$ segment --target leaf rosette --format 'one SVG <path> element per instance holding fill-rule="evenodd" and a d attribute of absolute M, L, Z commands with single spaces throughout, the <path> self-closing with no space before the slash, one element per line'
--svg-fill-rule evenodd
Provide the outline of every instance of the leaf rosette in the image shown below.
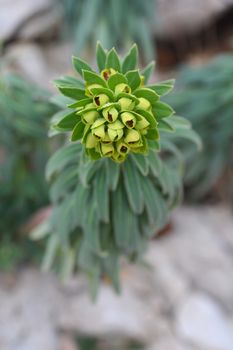
<path fill-rule="evenodd" d="M 54 126 L 59 131 L 71 131 L 71 141 L 80 141 L 89 157 L 94 160 L 107 156 L 116 162 L 124 162 L 129 153 L 135 153 L 148 154 L 149 145 L 156 147 L 160 138 L 158 127 L 161 118 L 169 117 L 174 113 L 171 107 L 161 102 L 159 91 L 161 85 L 146 86 L 149 71 L 153 68 L 153 62 L 143 71 L 137 70 L 138 56 L 137 45 L 133 46 L 125 58 L 121 60 L 114 48 L 107 52 L 97 43 L 97 55 L 98 73 L 93 70 L 87 63 L 77 57 L 73 57 L 73 65 L 83 80 L 67 77 L 54 81 L 62 94 L 71 99 L 67 111 Z M 174 81 L 168 81 L 168 90 L 172 88 Z"/>

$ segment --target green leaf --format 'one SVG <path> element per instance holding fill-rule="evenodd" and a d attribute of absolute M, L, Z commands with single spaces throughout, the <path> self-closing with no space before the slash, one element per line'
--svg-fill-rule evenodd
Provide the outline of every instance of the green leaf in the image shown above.
<path fill-rule="evenodd" d="M 55 79 L 54 82 L 57 87 L 61 86 L 64 87 L 75 87 L 83 89 L 84 88 L 84 84 L 83 82 L 79 80 L 74 77 L 68 76 L 64 76 L 58 79 Z"/>
<path fill-rule="evenodd" d="M 156 120 L 157 118 L 159 119 L 169 117 L 174 114 L 174 111 L 172 107 L 165 103 L 160 101 L 158 101 L 154 104 L 153 108 L 153 112 L 155 116 Z"/>
<path fill-rule="evenodd" d="M 155 151 L 151 150 L 148 155 L 149 162 L 150 168 L 154 177 L 159 177 L 162 167 L 162 162 L 159 155 Z"/>
<path fill-rule="evenodd" d="M 109 223 L 109 194 L 108 187 L 106 183 L 107 181 L 105 167 L 103 166 L 99 169 L 95 175 L 95 180 L 94 189 L 95 197 L 97 208 L 97 212 L 99 219 L 105 223 Z"/>
<path fill-rule="evenodd" d="M 168 80 L 152 85 L 150 85 L 147 87 L 153 90 L 160 96 L 166 95 L 167 94 L 174 88 L 175 80 L 173 79 L 169 80 Z"/>
<path fill-rule="evenodd" d="M 116 52 L 115 48 L 112 48 L 109 52 L 107 56 L 106 63 L 106 68 L 112 68 L 116 70 L 117 72 L 121 72 L 121 64 L 118 56 Z"/>
<path fill-rule="evenodd" d="M 128 82 L 126 78 L 123 74 L 119 73 L 114 73 L 116 74 L 111 75 L 108 80 L 108 84 L 109 88 L 113 90 L 114 92 L 116 85 L 123 83 L 128 84 Z"/>
<path fill-rule="evenodd" d="M 91 102 L 92 102 L 92 98 L 87 98 L 83 99 L 79 101 L 67 105 L 68 108 L 77 108 L 82 107 Z"/>
<path fill-rule="evenodd" d="M 172 118 L 166 119 L 166 122 L 168 122 L 170 126 L 174 129 L 182 128 L 183 129 L 191 129 L 192 125 L 188 119 L 178 116 L 174 115 L 176 116 L 172 116 Z M 164 122 L 164 119 L 163 120 Z"/>
<path fill-rule="evenodd" d="M 147 84 L 150 78 L 153 74 L 155 67 L 155 62 L 154 61 L 150 62 L 141 72 L 141 75 L 145 76 L 144 77 L 144 81 L 145 85 Z"/>
<path fill-rule="evenodd" d="M 170 121 L 166 121 L 165 118 L 160 120 L 159 121 L 158 126 L 159 130 L 172 132 L 175 131 L 175 130 L 169 122 Z"/>
<path fill-rule="evenodd" d="M 58 86 L 58 88 L 62 94 L 73 99 L 77 100 L 86 98 L 85 91 L 82 89 L 77 88 L 73 87 L 68 87 Z"/>
<path fill-rule="evenodd" d="M 122 182 L 120 182 L 114 194 L 115 195 L 111 197 L 112 201 L 111 203 L 112 207 L 113 223 L 113 227 L 114 235 L 116 243 L 119 248 L 127 248 L 128 246 L 131 232 L 129 229 L 129 222 L 130 214 L 132 217 L 132 213 L 130 210 L 127 199 Z"/>
<path fill-rule="evenodd" d="M 123 164 L 122 168 L 123 170 L 124 184 L 128 199 L 131 207 L 134 213 L 138 214 L 142 213 L 144 204 L 143 200 L 143 196 L 141 190 L 141 182 L 143 181 L 140 176 L 139 172 L 135 168 L 135 164 L 129 157 Z"/>
<path fill-rule="evenodd" d="M 76 164 L 72 165 L 74 166 L 69 166 L 60 173 L 53 182 L 50 188 L 50 197 L 53 203 L 57 202 L 60 199 L 66 195 L 71 188 L 77 183 L 78 177 L 78 168 Z"/>
<path fill-rule="evenodd" d="M 109 159 L 105 160 L 107 161 L 106 168 L 107 166 L 107 181 L 108 187 L 111 191 L 115 191 L 117 187 L 119 181 L 120 173 L 120 168 L 118 164 L 113 161 Z"/>
<path fill-rule="evenodd" d="M 55 173 L 59 172 L 71 162 L 77 162 L 77 165 L 80 157 L 81 149 L 81 145 L 79 144 L 69 144 L 57 150 L 49 160 L 46 167 L 46 179 L 49 180 L 54 174 Z"/>
<path fill-rule="evenodd" d="M 110 89 L 106 88 L 102 87 L 104 88 L 92 88 L 91 91 L 92 92 L 94 96 L 101 94 L 103 94 L 107 95 L 110 99 L 114 101 L 114 95 L 112 91 Z"/>
<path fill-rule="evenodd" d="M 176 129 L 174 136 L 178 138 L 183 138 L 188 140 L 192 142 L 197 145 L 198 150 L 201 150 L 202 148 L 202 141 L 200 137 L 194 130 L 190 129 Z"/>
<path fill-rule="evenodd" d="M 136 97 L 142 97 L 148 100 L 151 104 L 153 106 L 155 105 L 159 98 L 159 97 L 153 90 L 146 88 L 140 88 L 133 92 Z"/>
<path fill-rule="evenodd" d="M 122 73 L 124 74 L 130 70 L 134 70 L 137 67 L 138 63 L 138 49 L 136 44 L 134 44 L 124 59 L 122 65 Z"/>
<path fill-rule="evenodd" d="M 139 117 L 141 116 L 145 117 L 148 122 L 150 123 L 150 127 L 152 128 L 156 128 L 158 123 L 157 122 L 155 119 L 155 117 L 150 113 L 146 111 L 141 109 L 137 109 L 137 113 L 132 111 L 130 112 L 132 113 Z"/>
<path fill-rule="evenodd" d="M 46 246 L 46 249 L 42 264 L 42 271 L 46 272 L 49 271 L 52 266 L 53 263 L 56 256 L 57 250 L 59 246 L 58 236 L 54 235 L 54 234 L 50 236 L 48 242 Z"/>
<path fill-rule="evenodd" d="M 148 157 L 144 155 L 140 154 L 130 154 L 129 157 L 131 157 L 133 160 L 138 169 L 141 173 L 143 176 L 147 176 L 149 172 L 149 168 Z"/>
<path fill-rule="evenodd" d="M 138 70 L 131 70 L 126 73 L 126 77 L 128 81 L 128 83 L 132 90 L 133 91 L 139 87 L 141 83 L 141 80 L 140 75 Z"/>
<path fill-rule="evenodd" d="M 107 85 L 104 79 L 101 78 L 97 73 L 85 70 L 83 70 L 83 76 L 84 80 L 89 84 L 87 85 L 98 84 L 104 87 L 104 88 L 108 86 Z"/>
<path fill-rule="evenodd" d="M 79 120 L 80 122 L 80 117 L 75 113 L 77 112 L 73 112 L 66 115 L 62 120 L 61 119 L 57 125 L 58 128 L 65 130 L 73 130 L 73 129 Z"/>
<path fill-rule="evenodd" d="M 73 131 L 71 139 L 72 141 L 76 141 L 82 138 L 83 136 L 84 131 L 85 127 L 85 123 L 84 125 L 80 120 L 76 125 Z"/>
<path fill-rule="evenodd" d="M 98 64 L 99 71 L 100 73 L 103 69 L 104 71 L 106 60 L 106 56 L 107 56 L 105 51 L 101 45 L 99 41 L 97 43 L 96 52 L 97 66 Z"/>
<path fill-rule="evenodd" d="M 147 131 L 146 138 L 147 138 L 151 140 L 159 140 L 160 136 L 157 128 L 152 128 L 154 129 L 150 129 Z"/>
<path fill-rule="evenodd" d="M 72 58 L 72 62 L 75 69 L 80 75 L 82 78 L 83 76 L 83 70 L 84 70 L 88 71 L 93 72 L 92 68 L 84 61 L 81 59 L 77 57 L 73 56 Z"/>

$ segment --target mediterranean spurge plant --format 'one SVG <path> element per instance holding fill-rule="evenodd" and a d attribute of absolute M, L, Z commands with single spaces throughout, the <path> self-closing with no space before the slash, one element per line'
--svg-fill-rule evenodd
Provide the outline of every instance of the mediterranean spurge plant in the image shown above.
<path fill-rule="evenodd" d="M 65 77 L 56 81 L 57 87 L 67 100 L 67 108 L 55 115 L 53 119 L 53 129 L 57 132 L 71 132 L 71 142 L 54 154 L 47 165 L 47 177 L 51 183 L 51 197 L 53 205 L 53 211 L 50 222 L 50 235 L 44 262 L 44 269 L 54 267 L 66 275 L 79 268 L 87 272 L 94 293 L 102 276 L 109 276 L 116 290 L 119 290 L 119 256 L 125 256 L 133 261 L 138 260 L 145 249 L 149 239 L 165 225 L 169 212 L 180 199 L 182 190 L 181 176 L 182 172 L 182 155 L 173 141 L 175 134 L 199 142 L 198 136 L 191 130 L 190 124 L 183 118 L 175 116 L 172 108 L 160 100 L 161 96 L 168 93 L 172 88 L 175 81 L 171 80 L 151 85 L 146 85 L 153 71 L 154 63 L 150 63 L 144 70 L 137 70 L 138 54 L 135 44 L 122 61 L 114 49 L 106 52 L 98 42 L 97 53 L 98 74 L 83 60 L 73 57 L 74 69 L 79 73 L 81 80 L 73 77 Z"/>

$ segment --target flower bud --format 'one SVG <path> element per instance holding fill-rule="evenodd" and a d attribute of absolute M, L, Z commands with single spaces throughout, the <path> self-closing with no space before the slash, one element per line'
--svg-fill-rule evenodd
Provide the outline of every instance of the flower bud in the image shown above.
<path fill-rule="evenodd" d="M 118 100 L 118 101 L 121 107 L 121 110 L 132 110 L 134 108 L 135 104 L 135 102 L 129 98 L 123 97 Z"/>
<path fill-rule="evenodd" d="M 140 140 L 140 135 L 138 131 L 133 129 L 130 129 L 129 131 L 128 129 L 125 137 L 124 140 L 126 144 L 131 145 L 138 143 Z"/>
<path fill-rule="evenodd" d="M 121 119 L 123 123 L 126 127 L 130 129 L 134 128 L 136 123 L 136 119 L 132 113 L 128 112 L 123 112 L 121 115 Z"/>
<path fill-rule="evenodd" d="M 139 108 L 144 110 L 148 110 L 152 107 L 151 106 L 150 102 L 146 99 L 142 97 L 139 97 L 138 99 L 139 101 L 139 105 L 138 103 L 137 108 Z"/>
<path fill-rule="evenodd" d="M 128 145 L 121 140 L 119 141 L 118 141 L 116 145 L 117 151 L 118 153 L 122 155 L 126 155 L 129 151 L 129 149 Z"/>
<path fill-rule="evenodd" d="M 105 119 L 101 118 L 99 119 L 97 119 L 91 127 L 93 136 L 94 136 L 98 139 L 101 139 L 105 137 L 105 127 L 104 122 L 105 124 Z"/>
<path fill-rule="evenodd" d="M 103 70 L 102 69 L 101 76 L 101 77 L 105 79 L 107 81 L 111 75 L 115 74 L 116 72 L 117 71 L 112 68 L 108 68 Z"/>
<path fill-rule="evenodd" d="M 141 130 L 146 128 L 151 124 L 145 119 L 147 118 L 141 117 L 136 123 L 136 124 L 135 128 L 141 131 Z"/>
<path fill-rule="evenodd" d="M 115 122 L 118 116 L 118 112 L 116 108 L 112 107 L 111 107 L 104 109 L 102 113 L 103 113 L 104 118 L 111 123 L 111 122 Z"/>
<path fill-rule="evenodd" d="M 116 130 L 108 128 L 108 135 L 111 140 L 112 141 L 116 141 L 122 138 L 124 133 L 123 130 L 124 129 L 114 129 Z"/>
<path fill-rule="evenodd" d="M 96 144 L 96 140 L 94 136 L 90 133 L 88 133 L 86 140 L 85 145 L 87 149 L 94 148 L 95 148 Z"/>
<path fill-rule="evenodd" d="M 140 84 L 140 88 L 141 87 L 145 85 L 145 78 L 142 74 L 140 77 L 140 82 L 141 80 Z"/>
<path fill-rule="evenodd" d="M 111 158 L 115 161 L 120 163 L 124 161 L 126 157 L 126 156 L 117 152 L 115 152 L 112 156 Z"/>
<path fill-rule="evenodd" d="M 93 110 L 92 111 L 84 112 L 82 115 L 82 119 L 85 123 L 92 124 L 93 124 L 96 119 L 97 119 L 99 115 L 97 111 Z"/>
<path fill-rule="evenodd" d="M 105 133 L 105 135 L 103 139 L 102 137 L 101 143 L 103 143 L 107 144 L 112 142 L 112 141 L 109 136 L 108 133 Z"/>
<path fill-rule="evenodd" d="M 107 144 L 101 143 L 101 152 L 103 156 L 109 156 L 109 157 L 113 155 L 115 151 L 114 147 L 112 143 Z"/>
<path fill-rule="evenodd" d="M 86 95 L 91 97 L 93 96 L 93 92 L 92 94 L 91 89 L 96 88 L 100 88 L 104 87 L 99 84 L 92 84 L 86 87 L 86 92 L 85 90 Z"/>
<path fill-rule="evenodd" d="M 115 90 L 115 94 L 118 94 L 123 92 L 127 93 L 131 93 L 131 89 L 128 85 L 124 83 L 119 83 L 121 84 L 116 85 Z"/>
<path fill-rule="evenodd" d="M 94 104 L 98 107 L 102 106 L 108 102 L 109 101 L 109 97 L 107 95 L 103 94 L 98 94 L 100 95 L 95 96 L 93 102 L 94 100 Z"/>

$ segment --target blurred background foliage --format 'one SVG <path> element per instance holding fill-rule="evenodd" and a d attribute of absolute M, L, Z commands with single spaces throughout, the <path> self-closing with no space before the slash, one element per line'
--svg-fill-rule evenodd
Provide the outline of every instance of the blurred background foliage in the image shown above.
<path fill-rule="evenodd" d="M 139 50 L 146 61 L 154 58 L 154 44 L 152 34 L 153 29 L 155 26 L 155 0 L 149 0 L 146 1 L 136 0 L 57 0 L 61 2 L 64 13 L 64 26 L 63 34 L 67 37 L 72 36 L 75 47 L 75 52 L 79 54 L 85 49 L 89 48 L 95 51 L 96 41 L 99 40 L 105 48 L 109 49 L 114 46 L 124 52 L 132 43 L 136 42 L 139 46 Z"/>
<path fill-rule="evenodd" d="M 176 91 L 167 98 L 178 114 L 186 116 L 191 122 L 194 129 L 198 132 L 202 139 L 203 143 L 203 151 L 197 154 L 192 146 L 186 142 L 181 143 L 185 154 L 186 161 L 185 184 L 187 188 L 186 195 L 188 199 L 197 201 L 205 198 L 212 191 L 226 193 L 231 193 L 231 201 L 233 202 L 232 192 L 231 190 L 233 182 L 226 184 L 227 189 L 222 186 L 223 178 L 227 178 L 232 173 L 233 159 L 233 54 L 225 54 L 215 58 L 208 63 L 197 67 L 186 66 L 182 68 L 176 82 Z"/>
<path fill-rule="evenodd" d="M 51 114 L 56 111 L 56 107 L 48 101 L 49 93 L 27 82 L 18 76 L 10 74 L 6 75 L 2 74 L 0 78 L 0 158 L 1 158 L 0 165 L 0 217 L 2 218 L 0 222 L 0 257 L 1 267 L 7 267 L 11 265 L 11 261 L 20 260 L 29 254 L 31 258 L 34 254 L 33 248 L 31 243 L 25 240 L 25 237 L 20 237 L 23 229 L 22 226 L 38 208 L 42 207 L 48 204 L 48 188 L 44 176 L 45 165 L 50 154 L 54 151 L 50 141 L 47 136 L 48 127 Z"/>

